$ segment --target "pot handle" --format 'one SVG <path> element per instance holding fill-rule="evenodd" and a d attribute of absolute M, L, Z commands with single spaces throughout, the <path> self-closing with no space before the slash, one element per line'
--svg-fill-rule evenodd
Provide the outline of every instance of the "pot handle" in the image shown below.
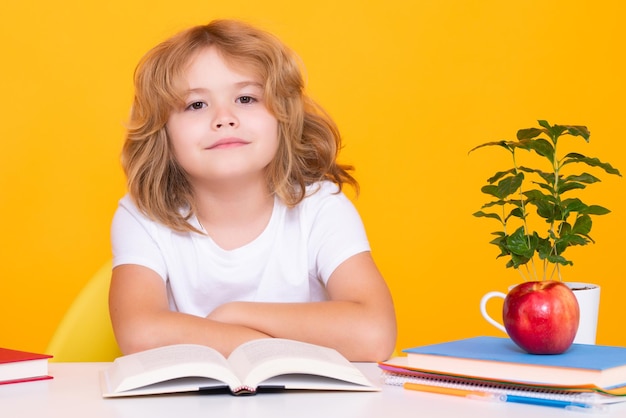
<path fill-rule="evenodd" d="M 484 319 L 492 325 L 500 330 L 506 334 L 507 333 L 505 327 L 500 323 L 493 319 L 487 312 L 486 307 L 487 303 L 490 299 L 494 297 L 498 297 L 503 299 L 506 298 L 506 294 L 498 291 L 492 291 L 487 293 L 481 298 L 480 307 L 480 311 Z"/>

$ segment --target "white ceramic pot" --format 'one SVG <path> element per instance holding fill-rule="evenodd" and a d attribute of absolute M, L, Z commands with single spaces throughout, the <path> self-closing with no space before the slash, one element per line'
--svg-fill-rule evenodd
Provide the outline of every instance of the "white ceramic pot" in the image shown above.
<path fill-rule="evenodd" d="M 598 318 L 600 297 L 600 286 L 591 283 L 575 282 L 564 282 L 574 293 L 578 301 L 580 312 L 580 320 L 578 330 L 573 343 L 588 344 L 596 344 L 596 339 Z M 480 303 L 480 311 L 485 320 L 506 334 L 504 326 L 499 322 L 493 319 L 487 312 L 486 307 L 489 300 L 493 298 L 505 298 L 507 294 L 497 291 L 492 291 L 483 296 Z M 516 286 L 511 285 L 509 290 Z"/>

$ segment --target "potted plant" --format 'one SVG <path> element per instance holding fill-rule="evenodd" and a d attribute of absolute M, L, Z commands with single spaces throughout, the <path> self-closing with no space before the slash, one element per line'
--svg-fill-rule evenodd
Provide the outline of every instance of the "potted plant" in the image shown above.
<path fill-rule="evenodd" d="M 500 147 L 508 152 L 512 163 L 510 167 L 494 174 L 481 189 L 491 199 L 472 215 L 477 217 L 495 219 L 499 227 L 493 234 L 495 238 L 489 242 L 499 249 L 498 258 L 506 258 L 506 268 L 514 268 L 521 273 L 527 291 L 516 297 L 550 299 L 551 289 L 563 286 L 562 267 L 574 264 L 565 254 L 567 249 L 573 246 L 583 246 L 594 242 L 590 235 L 593 217 L 611 212 L 603 206 L 585 203 L 576 193 L 601 179 L 585 171 L 572 172 L 572 168 L 581 166 L 621 176 L 620 172 L 609 164 L 576 152 L 570 152 L 564 155 L 560 151 L 560 141 L 568 137 L 579 137 L 589 142 L 590 133 L 586 126 L 560 125 L 550 125 L 546 120 L 538 120 L 539 126 L 518 130 L 516 140 L 505 140 L 485 143 L 474 148 L 469 152 L 486 147 Z M 541 166 L 521 165 L 518 157 L 521 152 L 534 154 L 532 162 Z M 512 332 L 530 333 L 531 330 L 515 330 L 519 323 L 506 327 L 507 315 L 515 314 L 503 312 L 506 331 L 513 340 Z M 514 297 L 512 290 L 506 298 Z M 505 300 L 505 310 L 509 301 Z"/>

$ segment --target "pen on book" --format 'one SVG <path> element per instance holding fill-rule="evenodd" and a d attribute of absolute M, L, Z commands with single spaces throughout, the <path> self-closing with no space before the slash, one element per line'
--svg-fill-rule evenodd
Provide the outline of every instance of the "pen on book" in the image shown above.
<path fill-rule="evenodd" d="M 407 382 L 402 385 L 406 389 L 425 392 L 449 395 L 463 397 L 475 398 L 484 400 L 505 401 L 505 395 L 501 395 L 494 393 L 479 391 L 462 389 L 447 387 L 431 385 Z"/>
<path fill-rule="evenodd" d="M 530 397 L 526 396 L 498 394 L 496 393 L 438 386 L 406 382 L 403 386 L 406 389 L 425 392 L 463 397 L 474 399 L 502 402 L 517 403 L 551 407 L 562 408 L 568 410 L 574 410 L 584 412 L 603 412 L 607 409 L 605 405 L 563 400 Z"/>
<path fill-rule="evenodd" d="M 528 404 L 542 406 L 561 408 L 568 410 L 574 410 L 582 412 L 606 412 L 606 405 L 598 404 L 593 404 L 581 402 L 564 400 L 540 398 L 516 395 L 504 395 L 503 401 L 507 402 L 516 403 Z"/>

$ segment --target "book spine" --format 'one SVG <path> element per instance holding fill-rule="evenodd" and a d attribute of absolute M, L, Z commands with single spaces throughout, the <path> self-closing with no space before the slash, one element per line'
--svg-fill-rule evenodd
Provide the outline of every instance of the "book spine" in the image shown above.
<path fill-rule="evenodd" d="M 237 396 L 249 396 L 254 395 L 257 393 L 256 388 L 251 387 L 246 385 L 242 385 L 231 390 L 232 395 Z"/>

